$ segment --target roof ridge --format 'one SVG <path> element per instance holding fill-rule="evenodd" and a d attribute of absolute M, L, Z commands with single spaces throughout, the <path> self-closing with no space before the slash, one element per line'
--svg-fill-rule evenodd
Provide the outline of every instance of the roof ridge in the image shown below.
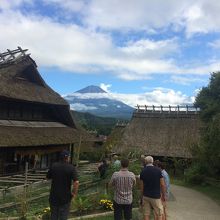
<path fill-rule="evenodd" d="M 29 57 L 30 57 L 30 54 L 26 54 L 26 51 L 27 53 L 28 49 L 22 49 L 22 48 L 18 46 L 18 49 L 12 50 L 7 49 L 7 52 L 0 53 L 0 67 L 10 65 L 8 64 L 12 64 L 19 60 Z"/>

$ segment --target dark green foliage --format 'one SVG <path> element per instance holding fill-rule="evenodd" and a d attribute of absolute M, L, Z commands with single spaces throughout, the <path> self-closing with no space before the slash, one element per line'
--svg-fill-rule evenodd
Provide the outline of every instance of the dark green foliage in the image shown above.
<path fill-rule="evenodd" d="M 83 160 L 87 160 L 91 162 L 96 162 L 101 160 L 102 158 L 103 160 L 104 154 L 102 151 L 97 151 L 96 153 L 92 152 L 82 152 L 80 155 L 80 159 Z"/>
<path fill-rule="evenodd" d="M 220 113 L 220 72 L 216 72 L 218 73 L 213 73 L 211 76 L 209 84 L 207 87 L 203 87 L 196 98 L 195 103 L 195 105 L 201 109 L 201 119 L 205 122 L 209 122 L 216 114 Z"/>
<path fill-rule="evenodd" d="M 194 154 L 195 160 L 195 165 L 198 175 L 212 176 L 216 178 L 220 176 L 220 72 L 212 73 L 208 86 L 203 88 L 202 89 L 196 98 L 195 105 L 201 108 L 201 119 L 203 122 L 203 127 L 201 131 L 201 140 L 200 144 L 192 149 Z"/>
<path fill-rule="evenodd" d="M 84 214 L 85 213 L 89 210 L 91 209 L 92 205 L 89 199 L 90 198 L 88 198 L 85 196 L 79 196 L 73 200 L 73 209 L 74 207 L 77 211 L 77 214 L 80 215 Z"/>
<path fill-rule="evenodd" d="M 84 113 L 73 111 L 71 111 L 71 112 L 73 116 L 79 124 L 87 130 L 91 131 L 95 131 L 98 133 L 96 134 L 108 135 L 110 134 L 112 130 L 115 126 L 118 121 L 120 121 L 120 120 L 115 118 L 101 117 L 96 116 L 89 113 Z"/>
<path fill-rule="evenodd" d="M 202 167 L 194 165 L 194 166 L 190 168 L 192 169 L 188 169 L 185 173 L 185 180 L 189 183 L 195 185 L 193 184 L 198 185 L 199 185 L 203 183 L 205 183 L 205 175 L 201 173 L 204 173 L 202 169 L 203 169 Z"/>

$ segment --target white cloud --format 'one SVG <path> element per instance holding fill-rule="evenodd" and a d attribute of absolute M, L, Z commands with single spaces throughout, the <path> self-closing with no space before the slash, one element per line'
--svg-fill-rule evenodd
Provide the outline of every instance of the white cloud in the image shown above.
<path fill-rule="evenodd" d="M 178 44 L 177 39 L 159 40 L 158 41 L 146 39 L 140 39 L 142 40 L 135 41 L 131 41 L 127 42 L 126 46 L 120 48 L 123 53 L 129 57 L 142 58 L 146 58 L 150 59 L 161 58 L 168 55 L 168 54 L 171 55 L 172 53 L 176 53 L 178 50 L 179 45 Z"/>
<path fill-rule="evenodd" d="M 26 4 L 33 5 L 34 0 L 0 0 L 0 9 L 7 10 L 11 9 L 15 9 L 22 5 L 22 4 Z"/>
<path fill-rule="evenodd" d="M 72 93 L 74 94 L 70 94 L 62 97 L 66 98 L 64 99 L 71 100 L 72 98 L 85 99 L 99 99 L 103 98 L 114 99 L 110 93 Z"/>
<path fill-rule="evenodd" d="M 95 28 L 98 27 L 105 29 L 130 30 L 142 30 L 151 31 L 155 29 L 167 27 L 172 23 L 179 19 L 179 17 L 183 12 L 185 7 L 189 5 L 189 1 L 181 1 L 165 0 L 167 1 L 159 0 L 150 1 L 142 0 L 138 0 L 134 1 L 130 0 L 104 0 L 106 1 L 98 0 L 92 0 L 89 5 L 86 12 L 85 22 L 86 24 Z"/>
<path fill-rule="evenodd" d="M 186 85 L 186 86 L 196 82 L 205 82 L 205 80 L 200 78 L 194 77 L 184 76 L 180 76 L 174 75 L 173 77 L 172 75 L 169 81 L 173 82 L 177 84 Z"/>
<path fill-rule="evenodd" d="M 6 51 L 5 45 L 9 48 L 15 48 L 19 45 L 25 48 L 29 48 L 34 58 L 40 66 L 55 67 L 68 71 L 86 73 L 102 72 L 104 71 L 111 72 L 120 78 L 125 79 L 140 79 L 147 78 L 151 73 L 175 72 L 177 68 L 171 59 L 164 59 L 151 55 L 148 50 L 154 53 L 153 50 L 159 51 L 158 45 L 162 45 L 163 55 L 170 52 L 171 48 L 176 47 L 176 43 L 172 40 L 158 41 L 160 42 L 146 40 L 129 43 L 129 46 L 123 48 L 116 46 L 108 35 L 94 32 L 76 25 L 58 23 L 48 18 L 32 16 L 26 17 L 19 12 L 7 11 L 0 14 L 0 29 L 4 30 L 4 34 L 0 36 L 0 47 L 1 51 Z M 133 55 L 135 48 L 139 54 L 139 57 Z M 140 49 L 145 52 L 140 56 Z M 146 41 L 149 46 L 150 44 L 150 49 L 146 47 Z M 145 47 L 143 50 L 143 42 L 145 42 Z M 142 43 L 140 47 L 140 42 Z"/>
<path fill-rule="evenodd" d="M 99 104 L 99 106 L 104 107 L 108 107 L 108 105 L 106 104 Z"/>
<path fill-rule="evenodd" d="M 170 89 L 157 88 L 152 91 L 141 94 L 112 94 L 113 96 L 114 97 L 133 107 L 137 105 L 163 105 L 177 105 L 193 103 L 194 99 L 194 97 L 189 97 L 181 93 L 181 92 Z"/>
<path fill-rule="evenodd" d="M 94 106 L 87 106 L 83 104 L 79 103 L 73 103 L 75 104 L 70 104 L 70 107 L 72 110 L 81 111 L 93 110 L 98 109 Z"/>
<path fill-rule="evenodd" d="M 107 92 L 110 92 L 109 87 L 110 89 L 112 85 L 111 84 L 107 84 L 101 83 L 100 86 L 100 88 Z"/>
<path fill-rule="evenodd" d="M 98 99 L 105 98 L 119 100 L 132 107 L 134 107 L 138 104 L 139 105 L 167 105 L 165 106 L 171 105 L 192 104 L 194 101 L 194 97 L 190 97 L 184 94 L 183 94 L 179 91 L 175 91 L 171 89 L 160 88 L 156 88 L 152 90 L 152 91 L 140 94 L 126 94 L 116 93 L 110 92 L 112 93 L 83 93 L 85 94 L 74 93 L 70 95 L 64 96 L 65 99 L 70 100 L 71 100 L 71 96 L 72 97 L 83 99 Z"/>
<path fill-rule="evenodd" d="M 134 0 L 94 0 L 89 3 L 85 12 L 86 16 L 84 21 L 89 27 L 100 28 L 110 30 L 114 29 L 127 31 L 132 30 L 144 30 L 147 32 L 156 32 L 159 30 L 163 30 L 171 26 L 174 31 L 185 29 L 187 35 L 189 36 L 195 33 L 207 33 L 210 31 L 220 31 L 220 21 L 219 16 L 220 6 L 220 2 L 215 0 L 199 0 L 195 1 L 187 0 L 182 1 L 170 0 L 156 0 L 152 1 L 140 0 L 132 1 Z"/>
<path fill-rule="evenodd" d="M 199 33 L 220 32 L 220 23 L 219 14 L 220 6 L 220 2 L 215 0 L 200 0 L 195 2 L 192 5 L 186 9 L 183 15 L 183 18 L 185 21 L 186 32 L 188 36 L 191 36 L 192 34 Z"/>
<path fill-rule="evenodd" d="M 69 12 L 70 13 L 75 12 L 79 12 L 83 10 L 86 5 L 86 3 L 82 0 L 48 0 L 50 1 L 46 0 L 43 0 L 44 4 L 47 5 L 55 5 L 60 7 L 64 10 Z"/>
<path fill-rule="evenodd" d="M 163 1 L 144 1 L 146 0 L 134 1 L 122 0 L 100 1 L 96 0 L 92 1 L 62 1 L 60 0 L 44 1 L 45 4 L 58 4 L 57 7 L 70 8 L 65 13 L 79 12 L 84 20 L 80 21 L 87 24 L 89 26 L 80 26 L 73 23 L 59 23 L 57 18 L 34 14 L 29 13 L 24 15 L 18 9 L 11 10 L 27 2 L 34 5 L 33 0 L 15 0 L 11 1 L 1 0 L 3 10 L 0 13 L 0 29 L 5 31 L 0 36 L 0 51 L 4 52 L 7 48 L 12 49 L 17 47 L 18 45 L 28 49 L 39 66 L 56 67 L 65 71 L 84 73 L 110 73 L 123 80 L 136 80 L 149 79 L 154 74 L 206 74 L 219 69 L 219 60 L 209 61 L 204 65 L 202 61 L 195 66 L 178 66 L 174 55 L 181 53 L 181 48 L 180 39 L 171 37 L 163 40 L 154 40 L 144 37 L 141 39 L 124 41 L 122 45 L 117 45 L 112 38 L 110 32 L 101 32 L 91 28 L 91 26 L 117 29 L 123 31 L 123 27 L 133 30 L 137 28 L 146 29 L 164 28 L 172 24 L 184 26 L 188 33 L 192 33 L 197 32 L 196 27 L 201 27 L 203 32 L 220 29 L 218 23 L 219 19 L 214 6 L 218 8 L 219 4 L 212 1 L 207 2 L 202 0 L 198 1 L 192 5 L 190 1 L 175 1 L 171 0 Z M 216 17 L 212 23 L 216 28 L 207 29 L 207 23 L 212 17 L 212 9 Z M 204 25 L 197 25 L 198 20 L 204 19 L 204 17 L 208 17 Z M 102 86 L 107 90 L 111 87 Z"/>
<path fill-rule="evenodd" d="M 208 45 L 215 49 L 220 49 L 220 39 L 216 40 L 212 42 L 211 41 Z"/>

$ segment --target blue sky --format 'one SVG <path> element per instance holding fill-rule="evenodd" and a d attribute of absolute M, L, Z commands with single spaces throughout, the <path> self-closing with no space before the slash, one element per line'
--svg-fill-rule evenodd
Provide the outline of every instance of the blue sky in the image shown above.
<path fill-rule="evenodd" d="M 0 53 L 10 49 L 14 49 L 18 46 L 29 49 L 32 57 L 37 63 L 39 71 L 47 83 L 56 91 L 62 95 L 70 94 L 89 85 L 99 85 L 113 96 L 132 106 L 138 104 L 157 105 L 192 103 L 200 88 L 208 84 L 210 73 L 220 69 L 220 0 L 198 0 L 194 1 L 188 0 L 183 1 L 169 0 L 155 0 L 149 1 L 141 0 L 6 0 L 0 0 Z"/>

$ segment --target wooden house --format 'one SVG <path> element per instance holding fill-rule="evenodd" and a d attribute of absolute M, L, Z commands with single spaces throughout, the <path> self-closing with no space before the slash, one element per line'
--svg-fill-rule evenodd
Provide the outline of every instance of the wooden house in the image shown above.
<path fill-rule="evenodd" d="M 117 126 L 109 137 L 106 144 L 112 146 L 114 152 L 118 153 L 129 152 L 137 153 L 159 157 L 192 158 L 191 150 L 192 146 L 198 144 L 200 140 L 200 131 L 202 124 L 199 118 L 199 110 L 193 106 L 137 106 L 137 109 L 133 113 L 130 123 L 126 126 Z"/>
<path fill-rule="evenodd" d="M 27 52 L 19 47 L 12 51 L 9 50 L 4 53 L 0 53 L 0 174 L 15 172 L 23 170 L 26 162 L 29 162 L 29 168 L 47 168 L 53 161 L 58 160 L 59 152 L 65 149 L 73 151 L 74 144 L 78 144 L 82 139 L 81 131 L 77 127 L 70 113 L 70 106 L 62 97 L 48 86 L 42 78 L 37 69 L 37 65 Z"/>

